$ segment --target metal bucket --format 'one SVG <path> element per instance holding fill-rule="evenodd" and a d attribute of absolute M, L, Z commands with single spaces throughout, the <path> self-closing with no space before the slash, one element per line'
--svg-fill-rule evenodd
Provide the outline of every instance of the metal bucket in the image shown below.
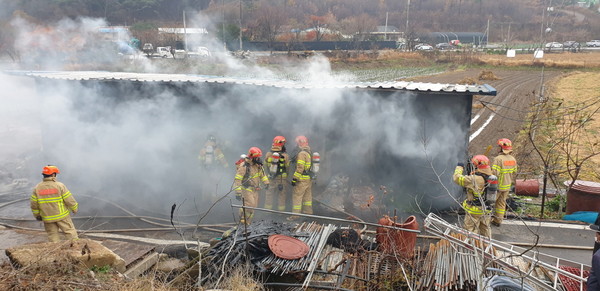
<path fill-rule="evenodd" d="M 518 196 L 529 196 L 538 197 L 539 195 L 539 181 L 535 179 L 525 180 L 521 180 L 517 179 L 515 182 L 515 194 Z"/>

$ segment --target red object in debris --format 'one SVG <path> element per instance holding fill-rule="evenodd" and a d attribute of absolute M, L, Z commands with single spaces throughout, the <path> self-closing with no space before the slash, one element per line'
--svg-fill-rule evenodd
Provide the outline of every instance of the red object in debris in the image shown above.
<path fill-rule="evenodd" d="M 389 228 L 377 227 L 376 240 L 379 245 L 379 250 L 388 253 L 399 254 L 405 257 L 412 257 L 414 254 L 414 250 L 416 242 L 416 232 L 411 232 L 392 229 Z M 419 226 L 415 216 L 411 216 L 406 219 L 404 223 L 394 223 L 390 217 L 385 215 L 377 222 L 381 225 L 391 226 L 409 229 L 418 230 Z"/>
<path fill-rule="evenodd" d="M 587 290 L 587 284 L 579 282 L 575 280 L 560 273 L 559 274 L 559 278 L 562 283 L 564 287 L 567 291 L 576 291 L 583 290 L 583 291 Z M 577 276 L 581 276 L 581 272 L 580 269 L 572 267 L 566 266 L 560 265 L 562 266 L 559 266 L 560 269 L 571 273 Z M 589 277 L 589 271 L 585 270 L 584 272 L 583 270 L 583 276 L 584 278 Z"/>
<path fill-rule="evenodd" d="M 275 234 L 268 237 L 268 245 L 273 254 L 278 257 L 283 259 L 292 260 L 301 258 L 305 256 L 309 252 L 309 248 L 307 244 L 300 240 L 293 237 L 283 235 L 279 234 Z"/>
<path fill-rule="evenodd" d="M 517 179 L 515 182 L 515 194 L 518 196 L 529 196 L 538 197 L 539 195 L 539 181 L 536 179 L 525 180 L 521 180 Z"/>

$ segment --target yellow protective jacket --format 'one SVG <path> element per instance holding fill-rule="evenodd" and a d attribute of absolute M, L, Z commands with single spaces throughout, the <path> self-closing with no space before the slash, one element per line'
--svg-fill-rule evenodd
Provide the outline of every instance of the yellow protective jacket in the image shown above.
<path fill-rule="evenodd" d="M 511 154 L 502 153 L 494 158 L 492 165 L 492 173 L 498 177 L 498 191 L 509 191 L 511 187 L 515 180 L 515 176 L 517 171 L 517 164 L 516 160 Z"/>
<path fill-rule="evenodd" d="M 278 152 L 280 156 L 278 164 L 277 171 L 274 175 L 273 177 L 279 179 L 286 179 L 288 175 L 288 171 L 290 164 L 289 156 L 287 153 L 283 152 Z M 267 171 L 271 174 L 269 170 L 273 162 L 273 153 L 276 151 L 269 151 L 265 156 L 266 165 L 265 163 L 266 172 Z"/>
<path fill-rule="evenodd" d="M 463 167 L 458 165 L 455 169 L 453 177 L 453 181 L 457 184 L 467 189 L 467 198 L 463 202 L 463 208 L 471 214 L 476 215 L 481 215 L 488 212 L 485 207 L 475 205 L 479 199 L 484 194 L 486 181 L 483 177 L 475 174 L 471 175 L 463 175 Z M 485 174 L 490 176 L 491 172 L 490 169 L 478 169 L 477 171 Z"/>
<path fill-rule="evenodd" d="M 202 165 L 207 166 L 206 163 L 206 157 L 207 153 L 206 148 L 208 146 L 212 146 L 213 148 L 213 162 L 212 160 L 213 165 L 217 163 L 220 163 L 223 167 L 227 167 L 228 165 L 224 155 L 221 149 L 213 142 L 207 142 L 204 147 L 200 150 L 198 157 L 198 159 Z"/>
<path fill-rule="evenodd" d="M 243 190 L 249 191 L 251 192 L 255 191 L 260 190 L 260 182 L 264 183 L 265 185 L 269 185 L 269 180 L 265 173 L 262 165 L 254 163 L 251 159 L 246 159 L 246 161 L 238 166 L 236 170 L 236 174 L 234 180 L 234 190 L 239 193 Z"/>
<path fill-rule="evenodd" d="M 56 177 L 51 177 L 47 178 L 44 178 L 43 181 L 36 185 L 30 198 L 30 206 L 34 217 L 41 217 L 44 222 L 54 222 L 62 220 L 69 216 L 70 211 L 76 212 L 78 209 L 78 204 L 70 192 L 64 184 L 56 181 Z"/>
<path fill-rule="evenodd" d="M 309 173 L 310 169 L 311 169 L 312 161 L 309 147 L 302 147 L 296 158 L 296 167 L 294 172 L 293 177 L 299 181 L 311 180 Z"/>

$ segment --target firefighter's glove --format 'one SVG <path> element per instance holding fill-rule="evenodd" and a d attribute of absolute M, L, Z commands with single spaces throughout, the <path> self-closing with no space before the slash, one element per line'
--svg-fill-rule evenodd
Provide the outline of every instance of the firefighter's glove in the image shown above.
<path fill-rule="evenodd" d="M 458 165 L 457 166 L 463 167 L 464 169 L 464 163 L 460 162 L 456 164 Z"/>
<path fill-rule="evenodd" d="M 281 191 L 283 191 L 284 187 L 283 184 L 279 184 L 278 186 L 278 190 Z"/>
<path fill-rule="evenodd" d="M 291 184 L 292 186 L 296 186 L 298 181 L 298 180 L 294 178 L 293 180 L 292 178 Z"/>
<path fill-rule="evenodd" d="M 73 215 L 74 214 L 77 214 L 78 210 L 79 209 L 74 209 L 76 210 L 72 210 Z"/>
<path fill-rule="evenodd" d="M 42 221 L 42 217 L 40 216 L 36 216 L 35 219 L 39 221 Z"/>
<path fill-rule="evenodd" d="M 236 192 L 235 196 L 236 200 L 241 201 L 242 199 L 242 197 L 241 192 Z"/>
<path fill-rule="evenodd" d="M 270 185 L 268 184 L 265 185 L 265 190 L 268 190 Z"/>

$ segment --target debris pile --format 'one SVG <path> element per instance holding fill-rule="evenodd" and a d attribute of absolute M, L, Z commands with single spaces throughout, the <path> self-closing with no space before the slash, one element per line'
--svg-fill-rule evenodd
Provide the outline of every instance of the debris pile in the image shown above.
<path fill-rule="evenodd" d="M 423 271 L 423 276 L 419 284 L 425 288 L 432 286 L 437 290 L 484 290 L 488 287 L 520 286 L 521 290 L 582 290 L 586 283 L 587 274 L 584 269 L 590 269 L 582 264 L 541 253 L 535 248 L 523 248 L 475 234 L 445 221 L 431 212 L 425 220 L 425 230 L 443 239 L 436 245 L 431 245 L 425 260 Z"/>

